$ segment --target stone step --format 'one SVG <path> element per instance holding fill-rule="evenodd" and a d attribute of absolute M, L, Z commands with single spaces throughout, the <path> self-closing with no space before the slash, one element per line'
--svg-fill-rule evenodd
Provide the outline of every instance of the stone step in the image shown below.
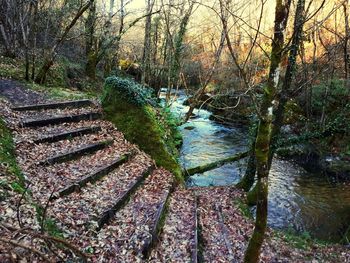
<path fill-rule="evenodd" d="M 70 138 L 72 138 L 88 134 L 96 133 L 102 130 L 100 126 L 94 126 L 92 127 L 85 127 L 69 131 L 58 133 L 42 137 L 34 140 L 34 143 L 38 144 L 41 143 L 51 143 Z"/>
<path fill-rule="evenodd" d="M 85 99 L 81 100 L 69 101 L 58 102 L 56 102 L 41 104 L 36 104 L 19 106 L 13 107 L 12 110 L 17 111 L 31 111 L 36 110 L 34 111 L 40 110 L 53 109 L 72 108 L 77 108 L 82 107 L 93 106 L 94 104 L 91 100 Z"/>
<path fill-rule="evenodd" d="M 111 220 L 115 214 L 120 208 L 124 206 L 130 197 L 136 190 L 139 186 L 145 179 L 146 177 L 150 175 L 155 168 L 156 167 L 152 165 L 139 176 L 135 181 L 131 183 L 129 187 L 116 201 L 114 205 L 102 213 L 102 214 L 98 221 L 98 229 L 100 229 Z"/>
<path fill-rule="evenodd" d="M 100 180 L 93 184 L 88 183 L 85 187 L 81 188 L 79 192 L 76 191 L 57 200 L 52 200 L 50 207 L 50 211 L 53 217 L 59 222 L 63 229 L 72 232 L 73 228 L 76 233 L 71 239 L 79 238 L 78 233 L 82 233 L 86 231 L 95 231 L 99 229 L 98 224 L 102 218 L 106 216 L 106 211 L 110 211 L 114 214 L 116 209 L 124 204 L 129 198 L 133 190 L 129 190 L 134 187 L 135 183 L 143 180 L 154 168 L 151 160 L 143 155 L 138 154 L 133 158 L 105 176 Z"/>
<path fill-rule="evenodd" d="M 52 125 L 64 123 L 75 122 L 79 122 L 85 120 L 94 120 L 102 118 L 102 113 L 96 112 L 89 112 L 91 113 L 86 113 L 74 115 L 66 116 L 56 116 L 45 118 L 28 120 L 21 123 L 22 128 L 23 127 L 40 127 L 48 125 Z"/>
<path fill-rule="evenodd" d="M 138 189 L 127 204 L 121 209 L 100 230 L 98 236 L 99 243 L 93 246 L 94 249 L 101 249 L 101 245 L 108 253 L 104 254 L 109 258 L 114 258 L 115 262 L 143 262 L 146 260 L 151 248 L 155 245 L 158 238 L 158 233 L 164 218 L 170 192 L 172 188 L 173 178 L 172 174 L 161 168 L 155 170 L 144 182 Z"/>
<path fill-rule="evenodd" d="M 78 191 L 83 187 L 84 187 L 89 183 L 93 183 L 99 180 L 117 168 L 121 165 L 126 162 L 131 158 L 132 158 L 133 154 L 127 154 L 121 156 L 111 163 L 100 168 L 95 170 L 95 171 L 90 174 L 85 176 L 75 183 L 68 186 L 63 189 L 58 191 L 57 194 L 53 195 L 50 199 L 50 201 L 66 196 L 74 192 Z"/>
<path fill-rule="evenodd" d="M 148 258 L 152 248 L 156 244 L 158 240 L 158 236 L 159 232 L 162 227 L 162 217 L 163 219 L 165 214 L 166 208 L 166 204 L 168 203 L 168 199 L 170 194 L 171 189 L 168 189 L 164 194 L 156 212 L 153 223 L 151 225 L 148 238 L 145 239 L 141 248 L 137 253 L 142 254 L 144 259 Z"/>
<path fill-rule="evenodd" d="M 234 200 L 237 200 L 243 197 L 243 192 L 233 187 L 210 187 L 203 189 L 196 189 L 195 191 L 198 197 L 198 217 L 202 247 L 201 252 L 201 261 L 208 262 L 243 262 L 243 259 L 245 248 L 250 235 L 246 235 L 247 231 L 241 228 L 243 227 L 249 226 L 249 232 L 254 228 L 250 228 L 249 223 L 243 223 L 248 221 L 248 219 L 244 218 L 238 206 L 234 204 Z M 237 222 L 243 222 L 239 225 Z"/>
<path fill-rule="evenodd" d="M 177 189 L 171 194 L 167 213 L 157 246 L 152 251 L 149 258 L 149 262 L 167 262 L 171 261 L 176 262 L 198 262 L 198 254 L 197 211 L 197 204 L 196 197 L 191 190 Z"/>
<path fill-rule="evenodd" d="M 52 164 L 64 162 L 76 159 L 84 155 L 93 153 L 104 148 L 113 143 L 113 140 L 107 140 L 105 141 L 104 141 L 92 144 L 86 145 L 68 152 L 51 157 L 48 158 L 39 162 L 39 164 L 44 165 L 52 165 Z"/>

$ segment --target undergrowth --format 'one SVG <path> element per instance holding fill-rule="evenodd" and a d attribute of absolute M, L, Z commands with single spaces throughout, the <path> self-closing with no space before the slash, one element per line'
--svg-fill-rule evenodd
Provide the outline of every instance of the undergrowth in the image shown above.
<path fill-rule="evenodd" d="M 23 193 L 25 189 L 24 187 L 25 183 L 23 175 L 16 161 L 14 144 L 11 132 L 6 126 L 6 124 L 3 119 L 0 118 L 0 164 L 1 162 L 0 171 L 1 176 L 0 179 L 0 199 L 4 198 L 8 195 L 8 191 L 11 190 L 21 194 Z"/>
<path fill-rule="evenodd" d="M 42 225 L 44 229 L 49 235 L 59 237 L 63 237 L 62 233 L 57 226 L 55 222 L 51 219 L 43 216 L 43 208 L 33 201 L 31 197 L 31 192 L 26 189 L 26 182 L 21 170 L 18 165 L 16 160 L 15 151 L 15 147 L 11 131 L 7 128 L 6 124 L 3 119 L 0 118 L 0 164 L 1 162 L 0 171 L 0 201 L 6 201 L 14 192 L 20 195 L 25 195 L 23 196 L 32 206 L 36 207 L 38 223 L 39 222 L 43 221 Z"/>

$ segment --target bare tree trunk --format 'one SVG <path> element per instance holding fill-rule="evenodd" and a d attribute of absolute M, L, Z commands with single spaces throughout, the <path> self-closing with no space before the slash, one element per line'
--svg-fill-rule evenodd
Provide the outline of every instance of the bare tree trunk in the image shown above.
<path fill-rule="evenodd" d="M 174 52 L 171 65 L 170 72 L 170 79 L 171 85 L 169 86 L 175 87 L 177 88 L 179 80 L 179 76 L 181 67 L 181 57 L 183 50 L 183 41 L 186 31 L 189 20 L 193 10 L 194 2 L 191 2 L 189 8 L 182 19 L 179 28 L 178 32 L 176 35 L 174 43 Z"/>
<path fill-rule="evenodd" d="M 150 77 L 150 72 L 151 52 L 151 36 L 150 32 L 151 32 L 152 17 L 151 15 L 152 13 L 155 0 L 147 0 L 147 15 L 145 23 L 145 27 L 144 44 L 142 59 L 142 73 L 141 80 L 142 84 L 144 84 L 149 83 Z"/>
<path fill-rule="evenodd" d="M 280 64 L 283 56 L 284 40 L 291 0 L 277 0 L 276 3 L 275 15 L 274 36 L 272 43 L 271 58 L 268 80 L 264 89 L 264 93 L 259 114 L 260 119 L 258 128 L 255 151 L 257 167 L 257 174 L 258 178 L 257 183 L 257 205 L 255 226 L 253 234 L 249 242 L 245 255 L 244 262 L 254 263 L 258 262 L 261 248 L 264 238 L 267 224 L 268 188 L 269 162 L 271 135 L 272 137 L 273 119 L 273 113 L 276 102 L 276 97 L 280 74 Z"/>
<path fill-rule="evenodd" d="M 78 20 L 90 6 L 90 5 L 94 3 L 94 0 L 89 0 L 85 5 L 81 6 L 81 7 L 76 14 L 71 22 L 66 26 L 62 35 L 58 38 L 56 42 L 47 54 L 43 64 L 38 73 L 38 74 L 35 79 L 35 82 L 39 84 L 43 84 L 45 82 L 47 73 L 51 67 L 54 63 L 56 56 L 56 51 L 59 46 L 64 42 L 68 34 L 77 22 Z"/>
<path fill-rule="evenodd" d="M 85 24 L 85 52 L 86 56 L 85 73 L 89 78 L 94 79 L 95 79 L 96 75 L 97 57 L 97 40 L 95 36 L 96 14 L 96 3 L 92 3 L 89 8 L 89 10 L 87 18 Z"/>
<path fill-rule="evenodd" d="M 349 9 L 348 11 L 349 5 L 349 1 L 347 0 L 348 1 L 344 1 L 343 5 L 344 15 L 345 28 L 344 47 L 344 61 L 345 79 L 347 88 L 349 88 L 350 90 L 350 34 L 349 15 Z"/>
<path fill-rule="evenodd" d="M 217 65 L 220 59 L 222 51 L 224 47 L 225 39 L 225 33 L 224 29 L 221 33 L 221 36 L 219 45 L 217 49 L 214 57 L 214 61 L 205 79 L 204 83 L 201 84 L 201 86 L 194 95 L 190 104 L 188 112 L 187 112 L 185 117 L 184 122 L 187 122 L 190 118 L 196 106 L 197 107 L 198 106 L 200 99 L 205 92 L 207 87 L 211 80 Z"/>

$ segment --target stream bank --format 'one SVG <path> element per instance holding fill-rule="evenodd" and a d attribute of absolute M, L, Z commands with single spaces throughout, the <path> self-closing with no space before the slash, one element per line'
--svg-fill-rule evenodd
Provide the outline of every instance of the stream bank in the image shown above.
<path fill-rule="evenodd" d="M 321 171 L 311 172 L 307 171 L 296 163 L 286 160 L 275 158 L 272 165 L 270 176 L 269 208 L 268 224 L 275 229 L 291 230 L 301 233 L 305 232 L 318 239 L 336 242 L 340 241 L 347 228 L 350 221 L 350 185 L 336 180 L 332 177 L 326 177 Z M 246 126 L 238 123 L 230 126 L 226 126 L 210 120 L 211 112 L 203 109 L 199 110 L 195 109 L 193 118 L 188 122 L 180 127 L 184 139 L 180 154 L 180 159 L 183 166 L 188 168 L 208 163 L 247 150 L 248 146 L 248 130 Z M 238 182 L 245 169 L 246 159 L 238 162 L 229 164 L 203 174 L 196 174 L 190 177 L 187 182 L 188 187 L 197 186 L 203 187 L 214 186 L 233 185 Z M 179 116 L 184 116 L 188 108 L 184 103 L 187 99 L 186 94 L 180 90 L 171 105 L 172 111 Z"/>

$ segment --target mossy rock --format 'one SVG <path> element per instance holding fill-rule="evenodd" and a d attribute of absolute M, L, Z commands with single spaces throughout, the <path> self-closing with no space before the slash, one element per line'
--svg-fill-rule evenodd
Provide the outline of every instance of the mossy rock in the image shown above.
<path fill-rule="evenodd" d="M 124 133 L 126 139 L 138 145 L 142 150 L 148 154 L 155 160 L 157 165 L 165 168 L 173 173 L 179 182 L 183 182 L 181 168 L 171 150 L 167 142 L 166 133 L 159 121 L 157 111 L 155 100 L 152 96 L 152 91 L 131 80 L 123 79 L 115 77 L 111 77 L 106 79 L 102 100 L 102 105 L 106 113 L 107 119 L 114 123 L 119 130 Z"/>

